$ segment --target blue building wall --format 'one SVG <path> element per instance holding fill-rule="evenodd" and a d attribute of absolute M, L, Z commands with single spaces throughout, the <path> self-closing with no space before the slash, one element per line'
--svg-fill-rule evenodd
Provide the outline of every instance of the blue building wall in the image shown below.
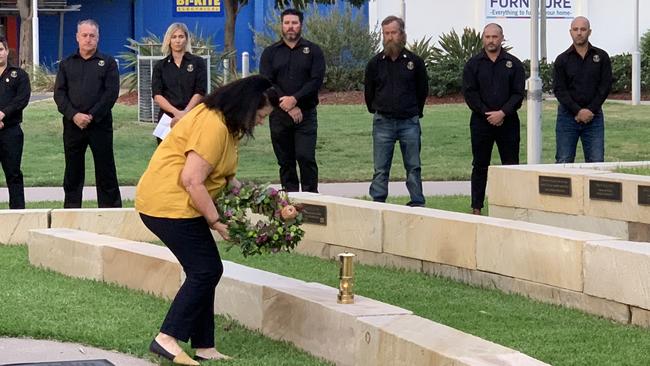
<path fill-rule="evenodd" d="M 89 18 L 96 19 L 100 26 L 100 42 L 99 47 L 101 51 L 115 56 L 124 51 L 127 38 L 139 39 L 152 33 L 162 38 L 169 24 L 173 22 L 184 22 L 189 29 L 205 36 L 211 36 L 218 50 L 223 50 L 225 16 L 174 16 L 173 11 L 176 0 L 71 0 L 71 4 L 82 3 L 81 11 L 66 13 L 64 20 L 63 53 L 64 57 L 76 51 L 77 45 L 75 38 L 77 21 Z M 274 0 L 249 0 L 249 4 L 241 8 L 238 15 L 235 32 L 235 46 L 240 56 L 245 50 L 251 54 L 251 69 L 257 69 L 252 28 L 259 31 L 266 28 L 265 18 L 273 8 Z M 40 39 L 40 63 L 54 68 L 58 59 L 59 16 L 41 15 L 39 19 Z M 360 9 L 367 20 L 368 14 L 368 5 Z M 345 6 L 345 2 L 339 1 L 337 5 L 341 9 Z M 326 12 L 330 6 L 321 6 L 320 10 Z M 242 57 L 237 57 L 239 68 Z M 308 18 L 304 21 L 308 24 Z"/>

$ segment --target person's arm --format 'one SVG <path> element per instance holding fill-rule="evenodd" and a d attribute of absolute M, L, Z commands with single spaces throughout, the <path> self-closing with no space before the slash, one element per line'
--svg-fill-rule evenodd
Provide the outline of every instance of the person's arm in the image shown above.
<path fill-rule="evenodd" d="M 228 226 L 218 221 L 220 216 L 214 203 L 205 185 L 205 181 L 214 168 L 203 158 L 197 153 L 193 151 L 188 151 L 186 161 L 180 175 L 181 183 L 189 194 L 195 208 L 199 211 L 209 224 L 210 228 L 217 231 L 224 239 L 228 240 Z"/>
<path fill-rule="evenodd" d="M 419 110 L 419 117 L 422 118 L 423 116 L 423 111 L 427 96 L 428 96 L 429 88 L 428 74 L 427 73 L 426 66 L 423 60 L 418 58 L 416 65 L 416 97 L 418 102 Z"/>
<path fill-rule="evenodd" d="M 568 82 L 566 76 L 566 66 L 565 68 L 566 59 L 560 55 L 556 60 L 554 64 L 553 81 L 553 91 L 558 102 L 568 109 L 575 116 L 577 115 L 581 108 L 571 97 L 568 88 Z"/>
<path fill-rule="evenodd" d="M 326 68 L 324 55 L 320 47 L 314 44 L 311 48 L 312 56 L 312 61 L 310 71 L 310 79 L 306 82 L 303 85 L 299 90 L 292 95 L 296 100 L 296 104 L 300 102 L 305 96 L 312 95 L 318 92 L 323 83 Z"/>
<path fill-rule="evenodd" d="M 66 119 L 71 120 L 79 111 L 73 107 L 68 95 L 68 86 L 66 66 L 67 64 L 65 60 L 59 64 L 59 69 L 56 76 L 54 89 L 54 93 L 53 97 L 56 104 L 58 110 Z"/>
<path fill-rule="evenodd" d="M 279 86 L 276 82 L 276 76 L 273 71 L 272 63 L 273 51 L 273 46 L 269 46 L 264 50 L 260 59 L 259 70 L 260 74 L 268 78 L 271 82 L 273 87 L 277 92 L 279 97 L 285 96 L 286 94 Z"/>
<path fill-rule="evenodd" d="M 376 66 L 372 58 L 367 65 L 365 70 L 364 83 L 364 97 L 366 106 L 369 113 L 376 113 L 372 105 L 375 97 L 375 89 L 376 87 L 374 78 L 376 74 Z"/>
<path fill-rule="evenodd" d="M 518 61 L 517 62 L 513 62 L 515 74 L 514 75 L 510 82 L 510 96 L 506 103 L 501 107 L 501 111 L 506 115 L 511 115 L 517 113 L 517 110 L 520 108 L 525 97 L 526 90 L 525 89 L 525 71 L 522 63 Z"/>
<path fill-rule="evenodd" d="M 107 60 L 107 69 L 104 80 L 104 89 L 99 101 L 89 110 L 89 114 L 92 116 L 93 120 L 101 120 L 110 112 L 116 101 L 119 95 L 119 86 L 120 88 L 119 74 L 116 61 L 110 56 Z"/>
<path fill-rule="evenodd" d="M 608 95 L 611 90 L 612 80 L 612 70 L 611 61 L 608 55 L 604 53 L 601 58 L 600 82 L 597 87 L 596 95 L 587 107 L 591 112 L 595 114 L 599 112 Z"/>
<path fill-rule="evenodd" d="M 29 78 L 26 72 L 21 69 L 17 71 L 18 74 L 16 82 L 17 88 L 15 95 L 3 110 L 0 111 L 0 120 L 3 122 L 4 128 L 18 123 L 18 121 L 11 121 L 11 116 L 15 113 L 21 111 L 28 105 L 31 93 L 31 90 Z"/>
<path fill-rule="evenodd" d="M 479 84 L 476 75 L 475 64 L 471 58 L 464 66 L 462 92 L 467 105 L 472 111 L 483 115 L 488 112 L 490 112 L 486 105 L 483 102 L 480 95 Z"/>

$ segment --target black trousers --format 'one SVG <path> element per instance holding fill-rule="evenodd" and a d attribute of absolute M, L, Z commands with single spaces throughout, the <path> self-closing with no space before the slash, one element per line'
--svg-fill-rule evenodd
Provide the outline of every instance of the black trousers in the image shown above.
<path fill-rule="evenodd" d="M 488 170 L 491 160 L 493 146 L 496 141 L 502 165 L 515 165 L 519 163 L 520 126 L 518 118 L 507 118 L 501 126 L 497 127 L 489 124 L 483 116 L 478 117 L 472 116 L 470 124 L 472 151 L 473 157 L 473 166 L 471 178 L 471 207 L 481 209 L 484 205 L 485 194 L 487 182 Z"/>
<path fill-rule="evenodd" d="M 122 206 L 114 159 L 112 121 L 93 121 L 86 130 L 78 128 L 72 121 L 64 120 L 64 128 L 63 137 L 65 156 L 65 169 L 63 186 L 65 194 L 64 203 L 64 208 L 80 208 L 82 203 L 82 196 L 85 177 L 85 153 L 89 145 L 92 152 L 95 169 L 95 173 L 98 207 L 102 208 Z"/>
<path fill-rule="evenodd" d="M 272 112 L 269 119 L 272 143 L 279 167 L 280 180 L 283 189 L 290 192 L 299 191 L 299 187 L 305 192 L 318 192 L 318 169 L 316 161 L 317 121 L 317 115 L 316 108 L 309 110 L 303 111 L 303 119 L 301 123 L 294 123 L 293 119 L 285 112 L 277 109 Z M 300 180 L 299 182 L 296 166 L 296 162 L 300 170 Z"/>
<path fill-rule="evenodd" d="M 214 337 L 214 306 L 215 288 L 223 274 L 223 265 L 216 245 L 207 223 L 203 217 L 188 219 L 179 219 L 159 218 L 140 214 L 142 220 L 146 227 L 154 233 L 169 248 L 179 261 L 186 275 L 186 279 L 176 295 L 161 327 L 160 331 L 183 342 L 191 341 L 192 348 L 210 348 L 215 346 Z"/>
<path fill-rule="evenodd" d="M 0 161 L 5 177 L 9 195 L 9 207 L 12 209 L 25 209 L 24 187 L 23 176 L 21 169 L 21 164 L 24 141 L 24 135 L 20 125 L 15 125 L 0 129 Z"/>

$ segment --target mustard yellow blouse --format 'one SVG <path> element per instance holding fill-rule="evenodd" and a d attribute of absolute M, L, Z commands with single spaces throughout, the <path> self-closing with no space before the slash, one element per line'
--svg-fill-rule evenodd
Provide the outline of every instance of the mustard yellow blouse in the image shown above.
<path fill-rule="evenodd" d="M 153 217 L 172 218 L 193 218 L 201 216 L 194 206 L 190 197 L 181 183 L 180 175 L 185 163 L 187 154 L 192 151 L 198 154 L 215 168 L 204 181 L 210 196 L 214 199 L 227 184 L 227 179 L 235 175 L 238 161 L 238 139 L 230 134 L 225 123 L 225 119 L 221 112 L 208 109 L 202 102 L 182 118 L 173 128 L 154 153 L 147 168 L 141 177 L 136 189 L 135 209 L 139 212 Z"/>

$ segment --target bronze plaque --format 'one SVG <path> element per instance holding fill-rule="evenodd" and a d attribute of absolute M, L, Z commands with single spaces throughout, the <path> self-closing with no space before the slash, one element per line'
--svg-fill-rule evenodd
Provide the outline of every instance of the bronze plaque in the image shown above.
<path fill-rule="evenodd" d="M 539 194 L 552 195 L 558 196 L 571 197 L 572 193 L 571 178 L 562 177 L 546 176 L 538 176 L 538 186 Z"/>
<path fill-rule="evenodd" d="M 638 187 L 638 204 L 641 205 L 650 205 L 650 186 L 646 186 L 640 185 Z"/>
<path fill-rule="evenodd" d="M 327 206 L 308 204 L 303 204 L 303 208 L 302 212 L 303 218 L 303 222 L 305 223 L 321 225 L 327 225 Z"/>
<path fill-rule="evenodd" d="M 622 185 L 620 182 L 616 182 L 593 180 L 589 180 L 589 196 L 591 199 L 598 200 L 614 201 L 621 202 L 622 200 Z"/>

